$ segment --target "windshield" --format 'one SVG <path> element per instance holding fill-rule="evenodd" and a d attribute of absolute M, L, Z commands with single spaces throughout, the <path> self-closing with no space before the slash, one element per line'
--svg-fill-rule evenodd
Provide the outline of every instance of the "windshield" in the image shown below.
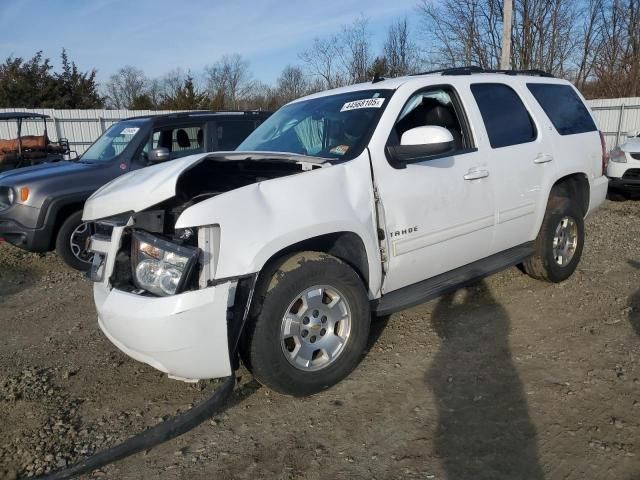
<path fill-rule="evenodd" d="M 393 91 L 389 90 L 363 90 L 322 97 L 298 102 L 284 106 L 269 118 L 238 146 L 237 150 L 283 152 L 293 153 L 333 159 L 350 159 L 356 157 L 366 145 Z"/>
<path fill-rule="evenodd" d="M 86 150 L 80 159 L 83 162 L 88 162 L 93 163 L 110 161 L 122 152 L 131 142 L 134 138 L 138 137 L 141 131 L 143 123 L 139 121 L 126 121 L 120 122 L 113 125 Z"/>

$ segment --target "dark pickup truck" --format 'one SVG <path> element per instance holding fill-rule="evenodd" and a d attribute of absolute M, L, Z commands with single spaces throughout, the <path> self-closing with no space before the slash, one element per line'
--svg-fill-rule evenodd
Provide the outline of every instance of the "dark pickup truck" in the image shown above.
<path fill-rule="evenodd" d="M 153 164 L 204 152 L 233 150 L 271 113 L 248 111 L 244 112 L 194 112 L 130 118 L 114 123 L 77 161 L 62 161 L 18 169 L 0 174 L 0 238 L 18 247 L 29 251 L 40 252 L 55 250 L 68 265 L 79 270 L 86 270 L 90 267 L 91 253 L 87 251 L 88 243 L 94 231 L 94 224 L 82 222 L 82 211 L 85 200 L 100 187 L 123 174 Z"/>

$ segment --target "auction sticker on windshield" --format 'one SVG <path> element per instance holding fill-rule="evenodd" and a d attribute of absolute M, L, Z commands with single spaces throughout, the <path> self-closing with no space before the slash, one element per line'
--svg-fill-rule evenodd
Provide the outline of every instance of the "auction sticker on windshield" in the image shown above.
<path fill-rule="evenodd" d="M 347 111 L 364 108 L 379 108 L 383 105 L 385 98 L 368 98 L 370 99 L 365 99 L 348 102 L 343 105 L 340 111 L 341 112 Z"/>
<path fill-rule="evenodd" d="M 135 135 L 139 130 L 139 128 L 137 127 L 126 127 L 128 128 L 124 128 L 120 133 L 120 135 Z"/>

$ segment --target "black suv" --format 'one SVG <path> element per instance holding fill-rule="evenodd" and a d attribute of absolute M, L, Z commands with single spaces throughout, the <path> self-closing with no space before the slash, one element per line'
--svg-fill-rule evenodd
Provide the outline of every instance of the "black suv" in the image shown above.
<path fill-rule="evenodd" d="M 90 267 L 91 255 L 86 249 L 94 227 L 91 223 L 82 222 L 82 211 L 85 200 L 101 186 L 126 173 L 159 162 L 205 152 L 233 150 L 263 121 L 269 116 L 270 112 L 195 112 L 130 118 L 114 123 L 77 161 L 62 161 L 14 170 L 0 174 L 0 238 L 25 250 L 40 252 L 55 250 L 69 266 L 84 271 Z"/>

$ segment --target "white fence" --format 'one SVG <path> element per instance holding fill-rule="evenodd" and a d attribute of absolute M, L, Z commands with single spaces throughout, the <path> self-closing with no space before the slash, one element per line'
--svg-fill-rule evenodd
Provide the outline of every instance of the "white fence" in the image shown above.
<path fill-rule="evenodd" d="M 124 118 L 154 114 L 172 113 L 175 111 L 127 110 L 68 110 L 46 109 L 32 109 L 17 108 L 13 109 L 0 109 L 0 112 L 34 112 L 48 115 L 52 118 L 46 120 L 48 137 L 54 142 L 61 138 L 68 138 L 72 150 L 81 154 L 110 126 L 117 121 Z M 23 121 L 22 135 L 42 135 L 44 128 L 43 121 L 38 119 Z M 16 121 L 0 121 L 0 139 L 16 138 L 17 133 Z"/>
<path fill-rule="evenodd" d="M 640 134 L 640 97 L 629 97 L 627 98 L 590 100 L 588 103 L 593 111 L 598 123 L 600 130 L 604 133 L 607 143 L 608 148 L 610 149 L 626 141 L 627 135 L 636 135 Z"/>
<path fill-rule="evenodd" d="M 118 120 L 129 117 L 156 114 L 171 113 L 175 111 L 127 110 L 75 110 L 31 109 L 18 108 L 14 109 L 0 109 L 0 112 L 21 111 L 28 111 L 46 114 L 52 118 L 47 121 L 48 135 L 52 141 L 56 141 L 60 138 L 67 138 L 72 148 L 80 154 L 111 125 Z M 625 141 L 627 134 L 640 133 L 640 97 L 590 100 L 588 102 L 595 115 L 600 129 L 604 132 L 608 147 L 610 149 Z M 23 135 L 40 135 L 43 131 L 43 125 L 41 120 L 31 120 L 23 122 Z M 16 123 L 12 121 L 0 121 L 0 139 L 16 138 Z"/>

